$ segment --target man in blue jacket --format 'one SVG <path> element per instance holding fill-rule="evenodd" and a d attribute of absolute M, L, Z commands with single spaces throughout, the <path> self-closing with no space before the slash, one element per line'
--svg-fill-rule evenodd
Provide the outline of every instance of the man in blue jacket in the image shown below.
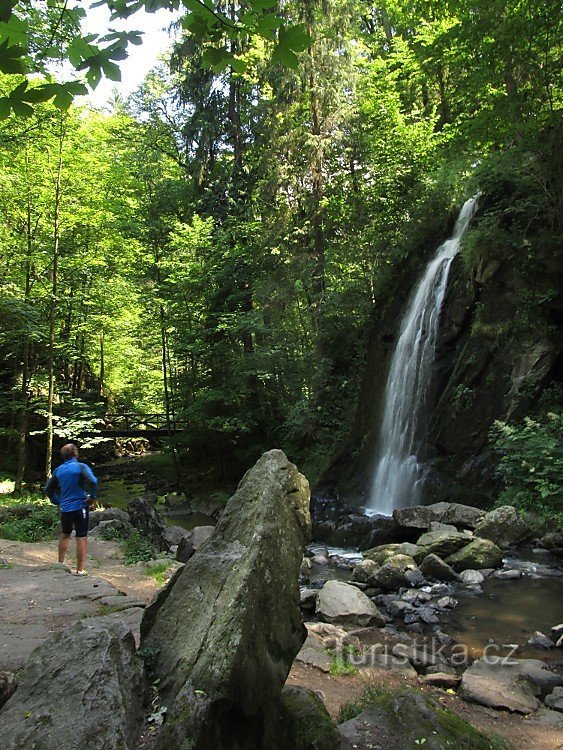
<path fill-rule="evenodd" d="M 90 506 L 94 506 L 97 493 L 98 481 L 89 467 L 78 461 L 78 448 L 72 444 L 67 444 L 60 450 L 64 463 L 57 468 L 45 486 L 45 491 L 52 503 L 59 506 L 61 517 L 62 534 L 58 544 L 59 563 L 64 563 L 65 558 L 73 528 L 76 530 L 77 560 L 77 575 L 84 575 L 84 566 L 86 557 L 89 514 Z"/>

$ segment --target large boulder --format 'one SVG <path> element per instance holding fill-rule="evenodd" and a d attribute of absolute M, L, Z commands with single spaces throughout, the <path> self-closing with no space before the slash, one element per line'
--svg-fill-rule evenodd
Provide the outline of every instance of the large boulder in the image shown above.
<path fill-rule="evenodd" d="M 129 524 L 131 520 L 129 513 L 118 508 L 109 508 L 99 511 L 94 511 L 89 514 L 89 523 L 88 527 L 90 531 L 97 527 L 101 522 L 114 521 L 119 521 L 124 524 Z"/>
<path fill-rule="evenodd" d="M 158 749 L 193 750 L 230 750 L 243 747 L 247 750 L 286 748 L 281 692 L 292 664 L 306 636 L 299 607 L 298 576 L 305 546 L 310 537 L 309 488 L 307 481 L 278 449 L 264 454 L 242 480 L 235 494 L 228 502 L 214 533 L 171 581 L 169 585 L 146 611 L 142 626 L 142 646 L 156 655 L 153 678 L 159 678 L 159 694 L 168 711 L 156 743 Z"/>
<path fill-rule="evenodd" d="M 169 547 L 163 536 L 166 526 L 164 522 L 150 502 L 145 497 L 137 497 L 128 503 L 128 512 L 130 516 L 131 522 L 145 537 L 147 537 L 156 548 L 162 551 L 167 551 Z"/>
<path fill-rule="evenodd" d="M 408 688 L 395 693 L 383 693 L 377 698 L 355 718 L 349 720 L 340 725 L 339 729 L 342 739 L 342 750 L 371 750 L 376 747 L 395 748 L 405 750 L 423 747 L 429 750 L 443 750 L 443 748 L 455 748 L 459 750 L 490 750 L 491 745 L 490 741 L 465 720 L 446 709 L 435 699 L 419 690 Z"/>
<path fill-rule="evenodd" d="M 563 679 L 551 671 L 543 661 L 529 659 L 506 659 L 488 656 L 475 661 L 463 675 L 460 694 L 466 701 L 494 708 L 525 714 L 530 714 L 539 708 L 540 704 L 538 697 L 544 697 L 556 687 L 563 684 Z"/>
<path fill-rule="evenodd" d="M 124 624 L 117 622 L 110 625 L 94 624 L 80 621 L 48 639 L 33 652 L 27 665 L 20 676 L 17 690 L 0 712 L 0 747 L 4 750 L 29 750 L 34 747 L 43 750 L 74 750 L 81 748 L 92 750 L 134 750 L 142 721 L 146 688 L 142 663 L 136 654 L 133 636 Z"/>
<path fill-rule="evenodd" d="M 410 508 L 394 510 L 393 517 L 398 524 L 406 528 L 429 529 L 433 522 L 453 525 L 460 528 L 474 529 L 476 525 L 486 513 L 482 510 L 469 506 L 456 503 L 439 502 L 426 506 L 417 506 Z"/>
<path fill-rule="evenodd" d="M 520 518 L 515 508 L 511 506 L 502 506 L 486 514 L 475 527 L 475 532 L 476 536 L 484 538 L 493 542 L 498 546 L 505 549 L 511 545 L 517 544 L 531 537 L 532 531 L 526 522 Z"/>
<path fill-rule="evenodd" d="M 318 618 L 326 622 L 365 626 L 385 626 L 385 619 L 370 599 L 356 587 L 337 580 L 328 580 L 319 592 L 317 598 L 316 611 Z"/>
<path fill-rule="evenodd" d="M 188 536 L 190 531 L 180 526 L 175 525 L 171 526 L 166 526 L 162 533 L 162 538 L 167 549 L 178 546 L 182 540 Z"/>
<path fill-rule="evenodd" d="M 118 519 L 113 519 L 111 520 L 107 520 L 99 521 L 90 532 L 91 537 L 99 537 L 108 540 L 114 540 L 118 538 L 126 539 L 130 534 L 132 530 L 131 524 L 122 521 Z"/>
<path fill-rule="evenodd" d="M 467 545 L 472 540 L 465 533 L 446 531 L 430 531 L 425 533 L 418 539 L 417 544 L 421 549 L 422 560 L 426 555 L 433 554 L 443 558 L 448 557 Z"/>
<path fill-rule="evenodd" d="M 420 568 L 423 574 L 428 578 L 440 581 L 454 581 L 458 579 L 458 576 L 451 566 L 446 563 L 445 561 L 435 554 L 430 554 L 425 557 L 420 565 Z"/>
<path fill-rule="evenodd" d="M 364 551 L 363 554 L 364 559 L 371 560 L 379 565 L 383 565 L 389 559 L 397 555 L 407 555 L 414 558 L 419 552 L 418 546 L 407 542 L 405 543 L 394 543 L 382 545 Z"/>
<path fill-rule="evenodd" d="M 15 691 L 17 686 L 17 681 L 14 673 L 6 671 L 0 671 L 0 708 L 3 706 Z"/>
<path fill-rule="evenodd" d="M 214 533 L 215 526 L 200 526 L 194 528 L 185 536 L 180 540 L 176 554 L 176 560 L 183 563 L 187 562 L 209 537 Z"/>
<path fill-rule="evenodd" d="M 388 560 L 373 577 L 374 584 L 386 591 L 392 591 L 405 586 L 410 586 L 408 572 L 416 569 L 416 565 L 414 559 L 407 555 L 396 555 Z"/>
<path fill-rule="evenodd" d="M 448 557 L 446 561 L 453 569 L 459 572 L 469 569 L 475 570 L 497 568 L 502 564 L 503 554 L 502 550 L 492 542 L 486 539 L 477 538 L 454 554 Z"/>
<path fill-rule="evenodd" d="M 352 580 L 356 582 L 368 584 L 373 584 L 375 574 L 378 572 L 380 566 L 372 560 L 368 559 L 365 559 L 355 566 L 352 573 Z"/>

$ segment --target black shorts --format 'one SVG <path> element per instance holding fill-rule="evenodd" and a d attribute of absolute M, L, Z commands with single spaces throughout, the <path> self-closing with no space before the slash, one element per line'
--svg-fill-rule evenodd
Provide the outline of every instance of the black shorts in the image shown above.
<path fill-rule="evenodd" d="M 61 521 L 62 531 L 64 535 L 70 535 L 74 528 L 76 531 L 76 537 L 86 537 L 88 532 L 89 516 L 89 509 L 84 509 L 82 510 L 77 510 L 64 513 L 61 513 Z"/>

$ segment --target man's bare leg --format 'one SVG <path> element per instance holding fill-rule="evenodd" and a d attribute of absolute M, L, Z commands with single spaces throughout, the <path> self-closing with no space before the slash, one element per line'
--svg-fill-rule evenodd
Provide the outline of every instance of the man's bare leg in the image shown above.
<path fill-rule="evenodd" d="M 87 546 L 87 537 L 76 537 L 77 553 L 77 572 L 83 572 L 86 558 Z"/>
<path fill-rule="evenodd" d="M 60 564 L 64 563 L 66 554 L 69 544 L 71 536 L 69 533 L 69 535 L 61 534 L 58 545 L 58 560 Z"/>

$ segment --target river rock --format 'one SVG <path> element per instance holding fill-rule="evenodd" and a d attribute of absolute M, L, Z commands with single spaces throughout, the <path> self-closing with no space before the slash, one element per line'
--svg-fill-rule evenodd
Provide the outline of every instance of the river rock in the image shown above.
<path fill-rule="evenodd" d="M 530 714 L 540 706 L 538 697 L 544 697 L 556 687 L 563 684 L 563 679 L 549 670 L 546 664 L 541 661 L 532 659 L 510 659 L 488 656 L 475 661 L 463 675 L 460 695 L 469 702 L 478 703 L 482 705 L 524 714 Z"/>
<path fill-rule="evenodd" d="M 155 744 L 158 750 L 173 748 L 180 750 L 225 750 L 240 747 L 250 750 L 287 748 L 286 735 L 282 717 L 281 691 L 292 664 L 306 637 L 299 606 L 298 576 L 305 546 L 310 537 L 309 488 L 307 481 L 278 449 L 263 455 L 242 480 L 235 494 L 228 502 L 212 535 L 146 611 L 142 626 L 142 645 L 156 654 L 154 676 L 160 680 L 159 694 L 168 712 Z"/>
<path fill-rule="evenodd" d="M 451 566 L 446 563 L 443 559 L 435 554 L 428 554 L 423 560 L 420 566 L 422 573 L 429 578 L 440 581 L 455 581 L 458 579 L 458 575 Z"/>
<path fill-rule="evenodd" d="M 386 623 L 385 619 L 378 609 L 366 595 L 355 587 L 337 580 L 328 580 L 318 594 L 316 609 L 317 616 L 325 622 L 358 625 L 363 627 L 374 626 L 383 627 Z"/>
<path fill-rule="evenodd" d="M 518 579 L 522 577 L 522 571 L 517 569 L 507 569 L 505 570 L 493 571 L 492 577 L 504 580 L 514 580 Z"/>
<path fill-rule="evenodd" d="M 444 672 L 437 672 L 424 675 L 422 678 L 423 683 L 426 685 L 443 689 L 457 689 L 461 681 L 461 677 L 454 673 L 452 674 Z"/>
<path fill-rule="evenodd" d="M 168 543 L 164 540 L 163 535 L 166 525 L 150 502 L 145 497 L 137 497 L 128 503 L 128 510 L 133 526 L 137 528 L 158 550 L 165 551 L 169 549 Z"/>
<path fill-rule="evenodd" d="M 88 533 L 93 537 L 99 537 L 103 539 L 113 540 L 117 537 L 125 539 L 129 536 L 132 530 L 132 525 L 117 519 L 101 521 Z"/>
<path fill-rule="evenodd" d="M 285 710 L 288 736 L 288 747 L 292 750 L 340 750 L 340 735 L 319 695 L 311 690 L 302 686 L 286 685 L 282 693 L 282 703 Z"/>
<path fill-rule="evenodd" d="M 447 524 L 439 522 L 431 522 L 429 527 L 429 531 L 433 532 L 434 531 L 455 532 L 454 533 L 458 531 L 457 527 L 451 524 Z"/>
<path fill-rule="evenodd" d="M 352 580 L 361 583 L 369 583 L 373 581 L 375 575 L 379 569 L 380 566 L 371 559 L 365 559 L 353 568 Z"/>
<path fill-rule="evenodd" d="M 472 570 L 468 569 L 463 571 L 459 574 L 459 580 L 464 586 L 471 587 L 476 587 L 480 586 L 484 583 L 485 579 L 481 572 L 476 570 Z"/>
<path fill-rule="evenodd" d="M 97 511 L 92 511 L 89 515 L 89 522 L 88 527 L 90 532 L 102 522 L 117 520 L 125 524 L 129 524 L 131 521 L 129 513 L 118 508 L 108 508 L 108 509 Z"/>
<path fill-rule="evenodd" d="M 305 588 L 300 591 L 300 605 L 302 609 L 310 611 L 314 611 L 316 606 L 316 602 L 318 591 L 315 589 Z"/>
<path fill-rule="evenodd" d="M 537 648 L 545 649 L 547 650 L 555 648 L 555 645 L 552 640 L 540 631 L 535 631 L 528 641 L 528 645 Z"/>
<path fill-rule="evenodd" d="M 17 682 L 15 674 L 7 671 L 0 671 L 0 709 L 5 704 L 15 691 L 17 686 Z"/>
<path fill-rule="evenodd" d="M 456 748 L 460 750 L 472 750 L 491 746 L 490 742 L 471 725 L 445 708 L 431 696 L 413 688 L 408 688 L 395 693 L 384 693 L 355 718 L 345 722 L 338 727 L 342 738 L 342 750 L 372 750 L 376 748 L 391 748 L 403 750 L 420 747 L 430 750 L 443 750 L 443 748 Z"/>
<path fill-rule="evenodd" d="M 43 750 L 134 750 L 142 721 L 146 688 L 142 662 L 136 655 L 134 639 L 128 628 L 119 622 L 104 626 L 80 621 L 48 639 L 33 652 L 27 665 L 21 673 L 17 691 L 0 712 L 0 747 L 4 750 L 29 750 L 34 747 Z"/>
<path fill-rule="evenodd" d="M 392 591 L 408 585 L 408 581 L 406 577 L 407 571 L 416 569 L 416 565 L 412 557 L 405 555 L 395 555 L 384 564 L 374 576 L 374 581 L 377 586 L 387 591 Z"/>
<path fill-rule="evenodd" d="M 166 526 L 162 533 L 162 538 L 169 551 L 172 546 L 179 546 L 182 539 L 189 535 L 190 532 L 186 529 L 176 525 L 171 526 Z"/>
<path fill-rule="evenodd" d="M 419 551 L 418 546 L 407 542 L 406 543 L 396 544 L 388 544 L 363 551 L 363 555 L 364 559 L 371 560 L 381 566 L 390 559 L 398 555 L 407 555 L 413 558 Z"/>
<path fill-rule="evenodd" d="M 545 699 L 545 703 L 550 709 L 558 711 L 563 713 L 563 687 L 556 687 Z"/>
<path fill-rule="evenodd" d="M 519 543 L 531 537 L 532 533 L 530 528 L 526 522 L 520 518 L 515 508 L 511 506 L 502 506 L 486 514 L 478 523 L 475 528 L 475 532 L 476 536 L 488 539 L 503 549 L 515 544 Z"/>
<path fill-rule="evenodd" d="M 436 522 L 452 525 L 462 528 L 474 529 L 476 525 L 486 513 L 477 508 L 456 503 L 439 502 L 428 506 L 416 506 L 412 508 L 398 509 L 393 512 L 393 517 L 398 524 L 408 528 L 429 529 L 431 523 Z"/>
<path fill-rule="evenodd" d="M 447 558 L 446 561 L 453 569 L 459 572 L 469 569 L 494 568 L 499 567 L 502 563 L 503 554 L 501 549 L 491 541 L 486 539 L 476 538 L 466 546 Z"/>
<path fill-rule="evenodd" d="M 448 557 L 467 545 L 471 540 L 466 534 L 458 532 L 438 531 L 431 531 L 424 534 L 418 539 L 417 544 L 421 549 L 420 554 L 422 555 L 422 559 L 429 554 L 434 554 L 442 558 Z"/>
<path fill-rule="evenodd" d="M 542 537 L 541 541 L 545 548 L 549 549 L 553 553 L 559 556 L 563 557 L 563 532 L 549 532 Z"/>
<path fill-rule="evenodd" d="M 216 527 L 212 526 L 200 526 L 194 528 L 185 536 L 180 541 L 176 554 L 176 561 L 186 563 L 213 533 Z"/>

